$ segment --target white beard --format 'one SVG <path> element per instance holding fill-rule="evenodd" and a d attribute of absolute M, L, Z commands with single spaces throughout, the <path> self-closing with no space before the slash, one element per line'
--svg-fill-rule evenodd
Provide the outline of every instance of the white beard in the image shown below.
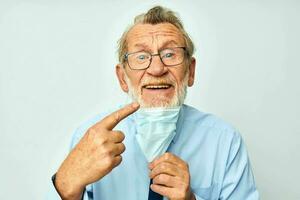
<path fill-rule="evenodd" d="M 175 88 L 176 88 L 174 96 L 170 99 L 165 97 L 166 96 L 153 96 L 153 98 L 149 101 L 151 102 L 145 102 L 142 96 L 141 92 L 137 91 L 132 85 L 126 73 L 125 74 L 125 80 L 128 86 L 128 94 L 130 98 L 134 101 L 139 103 L 141 108 L 151 108 L 156 107 L 171 108 L 180 106 L 184 103 L 185 97 L 186 99 L 188 81 L 189 75 L 188 71 L 187 71 L 183 80 L 182 84 L 178 86 L 175 82 Z"/>

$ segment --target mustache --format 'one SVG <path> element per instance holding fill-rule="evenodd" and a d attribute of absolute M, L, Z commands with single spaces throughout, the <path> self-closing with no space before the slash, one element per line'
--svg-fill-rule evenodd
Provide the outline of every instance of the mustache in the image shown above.
<path fill-rule="evenodd" d="M 167 85 L 176 86 L 176 81 L 173 79 L 169 77 L 159 78 L 150 77 L 146 77 L 141 81 L 140 86 L 141 88 L 147 85 Z"/>

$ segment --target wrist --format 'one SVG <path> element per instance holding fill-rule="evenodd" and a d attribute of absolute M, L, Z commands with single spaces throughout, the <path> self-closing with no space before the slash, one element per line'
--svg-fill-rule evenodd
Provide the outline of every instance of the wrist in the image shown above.
<path fill-rule="evenodd" d="M 77 182 L 68 179 L 68 178 L 58 172 L 57 173 L 54 177 L 53 183 L 58 193 L 61 197 L 64 200 L 80 200 L 83 194 L 83 193 L 85 186 L 82 186 L 78 184 L 74 184 Z"/>

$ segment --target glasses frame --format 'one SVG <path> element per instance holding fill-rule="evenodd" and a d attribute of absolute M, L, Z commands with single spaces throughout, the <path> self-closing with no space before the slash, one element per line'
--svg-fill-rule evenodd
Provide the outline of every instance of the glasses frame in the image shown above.
<path fill-rule="evenodd" d="M 143 51 L 139 51 L 128 53 L 127 52 L 124 56 L 124 59 L 127 63 L 130 69 L 133 70 L 145 70 L 149 68 L 152 62 L 152 61 L 153 56 L 159 56 L 159 57 L 161 61 L 165 66 L 170 67 L 182 64 L 183 63 L 185 59 L 183 58 L 182 62 L 179 63 L 174 65 L 166 65 L 163 61 L 160 55 L 161 51 L 163 51 L 169 49 L 173 49 L 180 48 L 184 50 L 184 56 L 187 56 L 187 52 L 186 47 L 174 47 L 170 48 L 166 48 L 161 50 L 159 50 L 157 54 L 152 54 L 149 52 L 145 51 L 141 50 Z M 150 57 L 151 55 L 150 61 L 147 67 L 139 69 L 132 68 L 129 63 L 128 60 L 128 56 L 132 54 L 138 53 L 139 52 L 144 52 L 149 53 Z"/>

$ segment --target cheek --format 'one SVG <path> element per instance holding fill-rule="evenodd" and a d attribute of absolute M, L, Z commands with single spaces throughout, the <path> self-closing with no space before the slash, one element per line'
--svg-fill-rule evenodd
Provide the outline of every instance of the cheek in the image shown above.
<path fill-rule="evenodd" d="M 174 69 L 176 68 L 172 69 L 169 70 L 170 74 L 175 81 L 176 81 L 177 85 L 183 84 L 182 83 L 185 77 L 185 70 L 181 69 Z"/>
<path fill-rule="evenodd" d="M 140 71 L 134 71 L 130 70 L 130 72 L 127 72 L 128 77 L 130 80 L 133 87 L 138 87 L 140 85 L 144 72 Z"/>

